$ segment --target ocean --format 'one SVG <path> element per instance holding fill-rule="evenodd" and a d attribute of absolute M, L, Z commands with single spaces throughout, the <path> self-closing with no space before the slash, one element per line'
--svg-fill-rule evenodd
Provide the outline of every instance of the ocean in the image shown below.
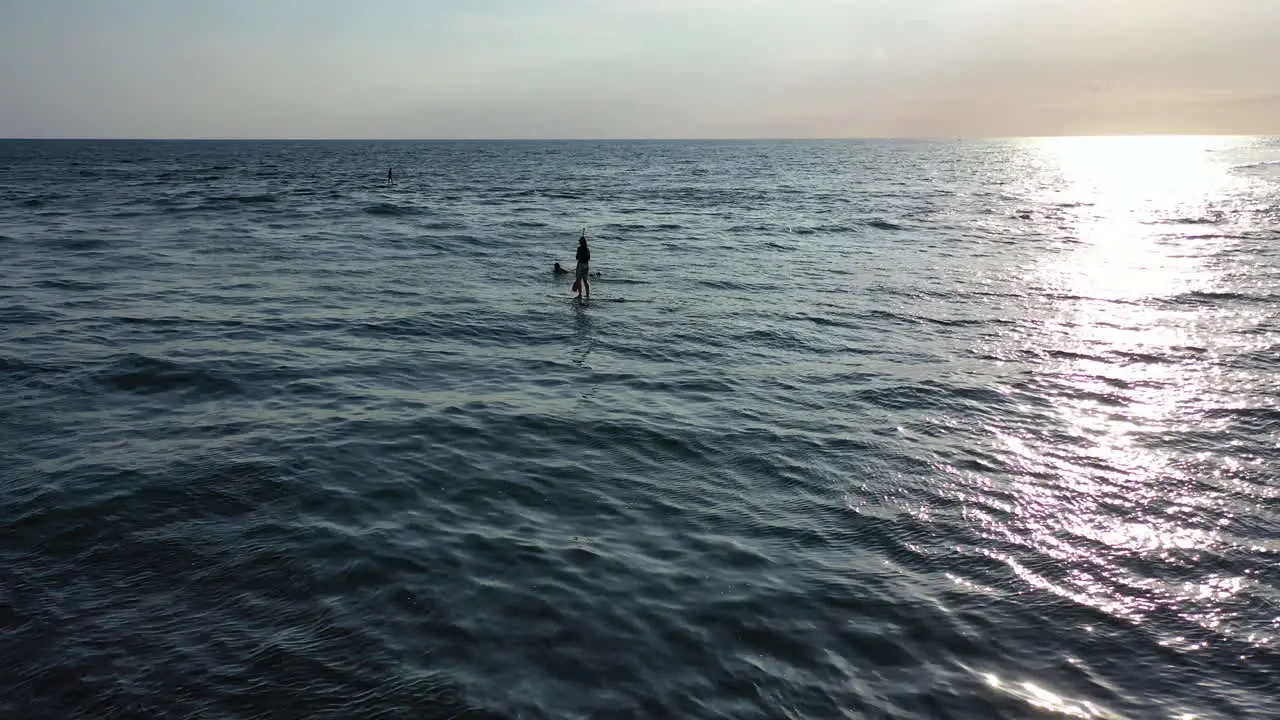
<path fill-rule="evenodd" d="M 1280 138 L 1140 137 L 938 141 L 498 142 L 2 141 L 0 154 L 0 718 L 455 718 L 473 720 L 637 718 L 1280 718 Z M 592 251 L 590 301 L 578 302 L 552 263 L 571 267 L 584 228 Z"/>

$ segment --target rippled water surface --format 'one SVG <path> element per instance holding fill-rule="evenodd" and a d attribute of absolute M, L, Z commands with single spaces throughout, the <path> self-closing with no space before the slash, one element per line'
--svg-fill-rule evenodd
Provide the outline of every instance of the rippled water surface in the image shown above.
<path fill-rule="evenodd" d="M 1280 718 L 1280 141 L 1262 138 L 1095 138 L 982 142 L 487 143 L 3 142 L 0 156 L 0 716 L 19 718 Z M 593 247 L 592 301 L 578 305 L 551 263 L 572 264 L 576 236 L 585 225 Z"/>

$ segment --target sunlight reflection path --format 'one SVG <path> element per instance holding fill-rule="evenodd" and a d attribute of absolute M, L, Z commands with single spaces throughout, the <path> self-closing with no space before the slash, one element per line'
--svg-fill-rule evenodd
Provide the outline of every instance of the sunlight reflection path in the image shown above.
<path fill-rule="evenodd" d="M 1051 138 L 1027 143 L 1039 176 L 1029 181 L 1044 206 L 1069 210 L 1055 219 L 1063 244 L 1042 254 L 1026 273 L 1026 294 L 1047 303 L 1043 321 L 1029 325 L 998 357 L 1039 356 L 1025 388 L 1026 413 L 1040 418 L 1029 431 L 1027 423 L 994 422 L 985 429 L 1010 472 L 1008 488 L 991 478 L 969 477 L 965 482 L 986 484 L 990 497 L 968 514 L 988 536 L 1053 559 L 1056 564 L 1029 566 L 1026 557 L 995 547 L 979 550 L 1004 564 L 1027 585 L 1138 625 L 1156 622 L 1161 642 L 1191 653 L 1227 637 L 1259 647 L 1275 646 L 1278 637 L 1249 628 L 1254 581 L 1221 559 L 1241 551 L 1229 533 L 1235 499 L 1205 476 L 1250 460 L 1233 457 L 1229 448 L 1210 448 L 1198 453 L 1167 438 L 1202 432 L 1213 403 L 1231 395 L 1217 360 L 1229 335 L 1224 326 L 1248 320 L 1173 300 L 1226 291 L 1232 281 L 1220 259 L 1241 237 L 1225 229 L 1238 209 L 1241 179 L 1213 153 L 1233 142 L 1228 137 Z M 1033 684 L 987 675 L 990 686 L 1065 717 L 1110 718 L 1102 708 L 1060 697 Z M 1170 617 L 1200 629 L 1192 638 L 1171 629 Z M 1002 510 L 990 498 L 1002 498 Z"/>

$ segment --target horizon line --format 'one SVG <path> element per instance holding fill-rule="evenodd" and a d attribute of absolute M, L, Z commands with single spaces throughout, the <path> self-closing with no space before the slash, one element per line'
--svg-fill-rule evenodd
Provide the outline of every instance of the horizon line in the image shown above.
<path fill-rule="evenodd" d="M 335 142 L 588 142 L 774 142 L 899 141 L 965 141 L 1026 140 L 1060 138 L 1181 137 L 1208 137 L 1239 138 L 1280 137 L 1269 133 L 1144 132 L 1111 133 L 1093 132 L 1089 133 L 1062 133 L 1015 135 L 994 135 L 880 136 L 876 135 L 856 136 L 762 136 L 690 137 L 669 136 L 639 137 L 416 137 L 273 136 L 0 136 L 0 142 L 31 141 L 78 142 Z"/>

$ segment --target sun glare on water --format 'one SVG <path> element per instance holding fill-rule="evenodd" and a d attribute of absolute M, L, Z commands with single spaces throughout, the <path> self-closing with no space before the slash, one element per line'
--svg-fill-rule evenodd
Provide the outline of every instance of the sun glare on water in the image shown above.
<path fill-rule="evenodd" d="M 1056 195 L 1067 205 L 1078 208 L 1072 231 L 1082 247 L 1057 268 L 1062 289 L 1073 294 L 1133 299 L 1179 292 L 1198 272 L 1193 258 L 1171 252 L 1160 241 L 1172 228 L 1203 227 L 1213 222 L 1224 210 L 1220 201 L 1233 179 L 1225 164 L 1216 162 L 1215 152 L 1229 146 L 1231 138 L 1187 136 L 1053 138 L 1037 141 L 1045 166 L 1057 179 Z"/>
<path fill-rule="evenodd" d="M 1199 201 L 1218 190 L 1229 180 L 1229 174 L 1215 162 L 1214 153 L 1231 146 L 1233 138 L 1214 136 L 1117 136 L 1113 137 L 1070 137 L 1041 139 L 1034 141 L 1075 189 L 1093 196 L 1099 205 L 1114 210 L 1135 210 L 1175 206 Z"/>
<path fill-rule="evenodd" d="M 1176 615 L 1219 633 L 1223 608 L 1245 585 L 1244 579 L 1207 573 L 1197 582 L 1165 583 L 1151 569 L 1167 562 L 1195 566 L 1199 554 L 1223 541 L 1204 521 L 1223 514 L 1219 500 L 1196 488 L 1186 453 L 1150 440 L 1172 431 L 1193 428 L 1207 398 L 1223 392 L 1213 364 L 1206 361 L 1218 336 L 1211 311 L 1182 301 L 1193 292 L 1217 292 L 1228 283 L 1220 256 L 1232 243 L 1239 180 L 1217 154 L 1237 140 L 1217 137 L 1094 137 L 1029 140 L 1029 185 L 1038 208 L 1041 237 L 1051 238 L 1025 270 L 1025 292 L 1043 305 L 1042 321 L 1020 334 L 1018 342 L 1043 354 L 1028 388 L 1038 401 L 1051 400 L 1042 431 L 1058 440 L 1042 443 L 993 426 L 992 437 L 1013 465 L 1035 471 L 1012 479 L 1016 511 L 1000 528 L 1057 561 L 1062 572 L 1039 573 L 1008 557 L 1004 560 L 1030 585 L 1139 625 L 1158 615 Z M 1104 709 L 1056 696 L 1046 689 L 992 676 L 992 686 L 1062 717 L 1110 718 Z"/>
<path fill-rule="evenodd" d="M 1207 379 L 1195 368 L 1127 361 L 1166 355 L 1181 347 L 1197 346 L 1196 329 L 1187 316 L 1167 309 L 1162 301 L 1178 295 L 1218 287 L 1221 270 L 1211 259 L 1226 240 L 1214 226 L 1226 212 L 1232 177 L 1228 165 L 1215 160 L 1215 152 L 1230 145 L 1230 137 L 1143 137 L 1062 138 L 1042 141 L 1041 151 L 1056 193 L 1069 213 L 1059 229 L 1072 245 L 1044 256 L 1033 275 L 1037 284 L 1057 298 L 1053 335 L 1040 339 L 1072 355 L 1070 373 L 1091 387 L 1081 386 L 1081 397 L 1093 397 L 1118 383 L 1132 386 L 1123 414 L 1098 408 L 1084 412 L 1094 401 L 1081 399 L 1072 424 L 1080 431 L 1097 438 L 1098 450 L 1110 449 L 1116 465 L 1152 472 L 1154 460 L 1128 442 L 1141 427 L 1168 419 L 1195 399 L 1183 393 L 1195 393 Z"/>

